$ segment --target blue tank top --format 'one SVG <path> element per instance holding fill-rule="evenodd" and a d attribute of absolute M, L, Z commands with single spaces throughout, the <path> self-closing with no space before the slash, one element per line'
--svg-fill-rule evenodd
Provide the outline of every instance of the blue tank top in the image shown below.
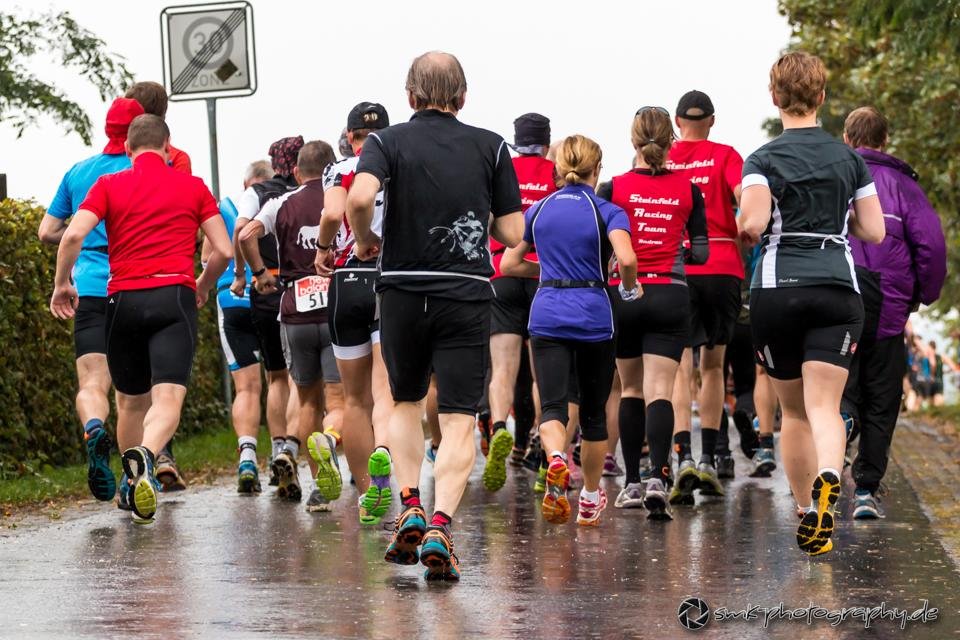
<path fill-rule="evenodd" d="M 222 308 L 250 308 L 250 283 L 252 279 L 252 274 L 248 265 L 245 270 L 247 285 L 242 298 L 238 298 L 229 290 L 233 280 L 234 268 L 235 264 L 231 259 L 227 268 L 217 281 L 217 297 L 218 305 Z M 225 197 L 220 202 L 220 214 L 224 220 L 229 238 L 233 237 L 237 217 L 238 213 L 236 207 L 229 197 Z"/>

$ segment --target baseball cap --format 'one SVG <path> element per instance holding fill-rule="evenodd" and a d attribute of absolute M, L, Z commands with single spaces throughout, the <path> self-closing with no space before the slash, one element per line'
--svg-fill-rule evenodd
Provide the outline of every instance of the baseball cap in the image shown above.
<path fill-rule="evenodd" d="M 103 150 L 103 154 L 120 154 L 125 153 L 125 143 L 129 126 L 133 119 L 140 115 L 144 114 L 144 109 L 137 100 L 126 98 L 116 98 L 112 103 L 106 115 L 105 132 L 108 137 L 108 141 Z"/>
<path fill-rule="evenodd" d="M 290 176 L 293 172 L 293 168 L 297 165 L 298 154 L 304 143 L 304 138 L 301 136 L 283 138 L 274 142 L 269 148 L 268 153 L 271 159 L 274 170 L 280 175 L 285 177 Z"/>
<path fill-rule="evenodd" d="M 531 147 L 536 145 L 545 146 L 549 146 L 551 132 L 549 118 L 537 113 L 528 113 L 518 117 L 514 122 L 515 133 L 514 140 L 514 145 L 510 145 L 515 149 Z"/>
<path fill-rule="evenodd" d="M 708 95 L 698 90 L 693 90 L 686 93 L 680 98 L 676 111 L 678 117 L 690 120 L 702 120 L 714 115 L 714 107 L 712 102 Z"/>
<path fill-rule="evenodd" d="M 380 103 L 366 102 L 361 102 L 353 107 L 348 115 L 347 122 L 347 131 L 362 129 L 382 129 L 390 126 L 388 114 L 385 108 Z"/>

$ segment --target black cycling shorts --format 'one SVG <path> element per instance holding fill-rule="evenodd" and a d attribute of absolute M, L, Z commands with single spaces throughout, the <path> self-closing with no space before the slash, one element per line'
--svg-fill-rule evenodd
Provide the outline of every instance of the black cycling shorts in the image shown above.
<path fill-rule="evenodd" d="M 221 308 L 218 304 L 218 320 L 221 346 L 230 371 L 235 371 L 260 363 L 260 345 L 256 330 L 253 325 L 250 307 L 237 307 Z"/>
<path fill-rule="evenodd" d="M 490 301 L 462 301 L 391 289 L 381 292 L 379 307 L 382 349 L 393 397 L 396 402 L 416 402 L 426 397 L 431 373 L 435 373 L 437 381 L 439 412 L 475 415 L 483 398 L 489 357 Z"/>
<path fill-rule="evenodd" d="M 528 327 L 530 308 L 538 287 L 538 280 L 529 278 L 501 277 L 492 280 L 495 295 L 491 310 L 491 334 L 513 334 L 528 337 Z"/>
<path fill-rule="evenodd" d="M 741 311 L 741 279 L 730 275 L 699 275 L 687 277 L 691 308 L 691 333 L 690 342 L 692 347 L 706 346 L 710 348 L 719 345 L 728 345 L 733 337 L 735 323 Z"/>
<path fill-rule="evenodd" d="M 177 285 L 151 289 L 118 292 L 108 297 L 107 312 L 107 361 L 114 385 L 119 392 L 129 395 L 147 394 L 153 385 L 167 383 L 187 386 L 191 373 L 197 334 L 197 312 L 195 291 L 187 286 Z"/>
<path fill-rule="evenodd" d="M 639 300 L 625 302 L 616 291 L 611 291 L 616 323 L 616 358 L 635 358 L 648 354 L 670 358 L 679 362 L 690 335 L 690 296 L 685 285 L 679 284 L 649 284 L 643 286 L 643 294 Z"/>
<path fill-rule="evenodd" d="M 107 297 L 81 296 L 75 311 L 74 324 L 74 332 L 75 354 L 76 359 L 88 354 L 106 354 L 106 323 Z"/>
<path fill-rule="evenodd" d="M 257 335 L 260 353 L 265 369 L 271 372 L 282 371 L 286 369 L 286 365 L 280 333 L 279 305 L 275 308 L 268 309 L 263 306 L 252 305 L 250 310 L 252 323 Z"/>
<path fill-rule="evenodd" d="M 754 352 L 757 360 L 773 378 L 791 380 L 801 377 L 803 362 L 818 361 L 848 368 L 860 340 L 864 318 L 864 310 L 860 295 L 851 289 L 839 286 L 809 286 L 811 287 L 765 288 L 752 289 L 751 298 L 751 326 Z"/>
<path fill-rule="evenodd" d="M 346 267 L 340 268 L 334 272 L 329 290 L 328 305 L 328 320 L 330 336 L 333 343 L 333 352 L 337 359 L 346 360 L 358 359 L 371 354 L 372 345 L 380 341 L 379 322 L 376 317 L 376 295 L 374 287 L 378 272 L 374 263 L 353 269 Z"/>

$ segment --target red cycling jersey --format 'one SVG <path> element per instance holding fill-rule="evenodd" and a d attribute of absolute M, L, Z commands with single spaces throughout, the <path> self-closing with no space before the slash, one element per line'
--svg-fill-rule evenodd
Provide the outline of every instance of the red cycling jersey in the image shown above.
<path fill-rule="evenodd" d="M 537 155 L 523 155 L 512 159 L 519 184 L 521 195 L 522 211 L 525 212 L 531 206 L 548 195 L 556 191 L 555 172 L 555 167 L 553 162 Z M 490 249 L 495 273 L 492 279 L 501 277 L 500 264 L 506 247 L 491 237 L 490 242 Z M 534 248 L 524 258 L 536 262 L 538 258 Z"/>

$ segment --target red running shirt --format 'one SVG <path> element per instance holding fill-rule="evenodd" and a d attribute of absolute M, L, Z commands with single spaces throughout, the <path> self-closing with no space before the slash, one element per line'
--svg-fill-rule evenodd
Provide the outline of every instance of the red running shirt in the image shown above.
<path fill-rule="evenodd" d="M 732 147 L 707 140 L 693 141 L 678 141 L 670 148 L 666 169 L 685 177 L 698 186 L 703 194 L 706 208 L 707 228 L 710 247 L 708 261 L 703 265 L 688 265 L 686 275 L 727 275 L 744 278 L 744 267 L 736 239 L 738 234 L 734 210 L 735 205 L 734 190 L 741 182 L 743 159 Z"/>
<path fill-rule="evenodd" d="M 121 291 L 149 289 L 175 285 L 184 285 L 195 289 L 194 261 L 197 233 L 202 223 L 220 214 L 217 203 L 201 179 L 182 173 L 167 165 L 159 154 L 145 151 L 137 157 L 130 169 L 103 176 L 94 184 L 79 209 L 89 211 L 105 222 L 109 245 L 110 278 L 108 282 L 108 295 Z"/>
<path fill-rule="evenodd" d="M 513 165 L 518 179 L 521 194 L 522 212 L 526 212 L 529 207 L 557 190 L 555 178 L 555 166 L 553 162 L 540 156 L 532 155 L 525 155 L 512 158 Z M 501 278 L 500 264 L 506 247 L 491 236 L 490 241 L 490 248 L 495 275 L 490 279 Z M 534 247 L 524 258 L 534 262 L 539 261 Z"/>

